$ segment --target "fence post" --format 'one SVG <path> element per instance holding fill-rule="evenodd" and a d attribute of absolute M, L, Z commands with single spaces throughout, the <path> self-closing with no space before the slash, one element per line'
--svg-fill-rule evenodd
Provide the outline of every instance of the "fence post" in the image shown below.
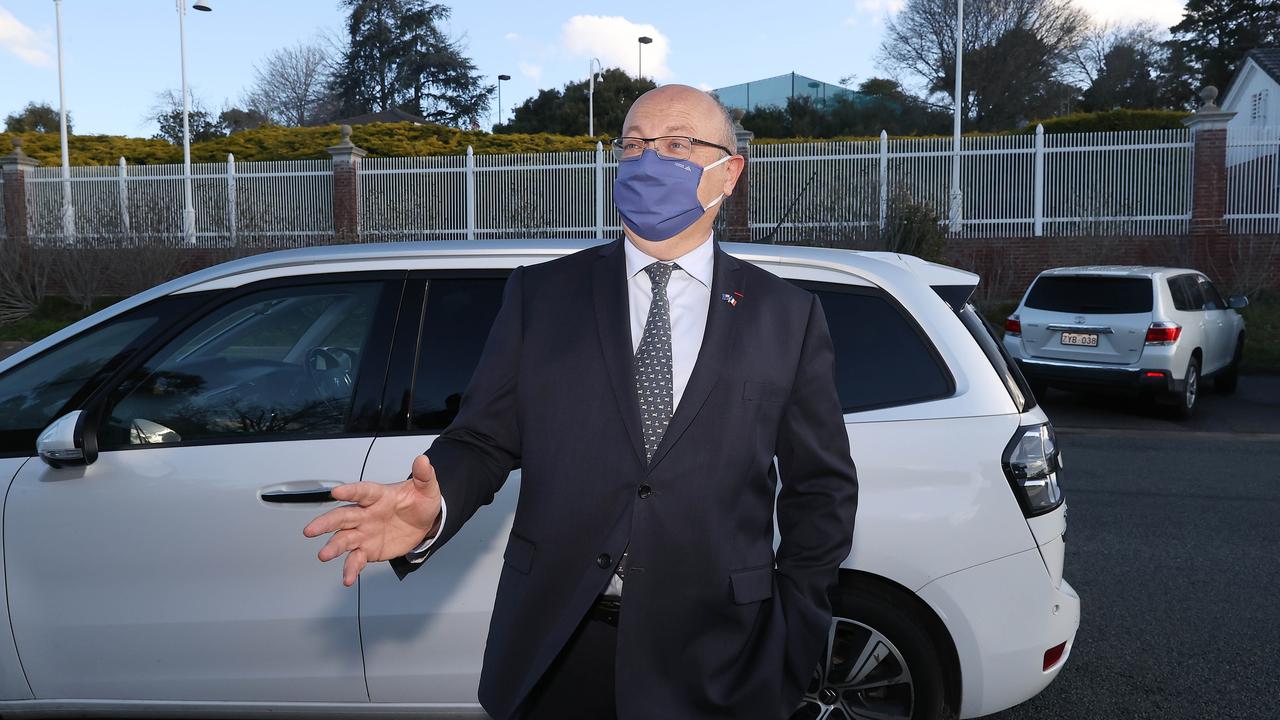
<path fill-rule="evenodd" d="M 237 246 L 237 195 L 235 162 L 233 154 L 229 152 L 227 156 L 227 210 L 229 241 L 232 246 Z"/>
<path fill-rule="evenodd" d="M 595 205 L 596 234 L 599 239 L 604 239 L 604 155 L 602 142 L 597 141 L 595 152 Z"/>
<path fill-rule="evenodd" d="M 724 201 L 726 216 L 726 241 L 751 242 L 750 220 L 749 216 L 750 192 L 749 176 L 751 144 L 754 134 L 742 127 L 741 122 L 744 112 L 736 108 L 733 112 L 737 155 L 744 157 L 744 166 L 735 186 L 734 192 Z"/>
<path fill-rule="evenodd" d="M 888 138 L 887 131 L 882 129 L 880 136 L 879 181 L 879 228 L 882 233 L 886 226 L 888 209 Z"/>
<path fill-rule="evenodd" d="M 127 179 L 127 164 L 125 158 L 121 156 L 118 162 L 118 178 L 117 182 L 118 192 L 119 211 L 121 223 L 121 228 L 125 236 L 131 235 L 131 225 L 129 213 Z"/>
<path fill-rule="evenodd" d="M 340 130 L 342 139 L 337 145 L 327 148 L 332 158 L 333 181 L 332 186 L 332 204 L 335 236 L 347 242 L 358 242 L 360 238 L 360 203 L 359 176 L 361 160 L 368 152 L 352 144 L 351 138 L 352 130 L 350 125 L 343 125 Z"/>
<path fill-rule="evenodd" d="M 1226 163 L 1227 123 L 1236 113 L 1222 111 L 1215 103 L 1218 92 L 1214 86 L 1207 86 L 1199 94 L 1204 103 L 1195 113 L 1183 120 L 1192 133 L 1193 143 L 1192 213 L 1189 230 L 1191 238 L 1193 260 L 1221 284 L 1230 284 L 1231 279 L 1223 276 L 1230 267 L 1226 219 Z"/>
<path fill-rule="evenodd" d="M 1035 135 L 1034 173 L 1033 199 L 1034 235 L 1038 237 L 1043 235 L 1043 214 L 1045 179 L 1044 174 L 1044 129 L 1042 124 L 1037 124 Z"/>
<path fill-rule="evenodd" d="M 0 169 L 3 181 L 4 226 L 10 240 L 25 244 L 29 239 L 28 215 L 27 210 L 26 174 L 40 163 L 23 152 L 21 138 L 13 136 L 13 152 L 0 158 Z"/>
<path fill-rule="evenodd" d="M 464 176 L 465 181 L 466 225 L 466 240 L 475 240 L 476 224 L 476 204 L 474 149 L 469 144 L 466 151 Z"/>

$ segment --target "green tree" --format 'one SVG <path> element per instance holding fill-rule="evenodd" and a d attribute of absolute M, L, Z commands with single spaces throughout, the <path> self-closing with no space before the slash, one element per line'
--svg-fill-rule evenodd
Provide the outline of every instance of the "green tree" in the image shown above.
<path fill-rule="evenodd" d="M 588 130 L 588 79 L 566 83 L 562 89 L 544 89 L 515 108 L 510 122 L 494 126 L 495 133 L 530 133 L 545 132 L 569 135 L 585 135 Z M 621 69 L 609 68 L 602 73 L 603 80 L 596 81 L 594 91 L 594 122 L 597 135 L 615 135 L 621 133 L 626 113 L 632 102 L 645 92 L 656 87 L 652 80 L 632 78 Z"/>
<path fill-rule="evenodd" d="M 183 105 L 180 91 L 170 90 L 158 93 L 152 111 L 151 119 L 157 123 L 159 131 L 152 137 L 178 145 L 183 143 Z M 193 96 L 188 117 L 188 125 L 192 144 L 228 135 L 227 127 L 221 119 L 205 108 L 202 102 Z"/>
<path fill-rule="evenodd" d="M 44 103 L 31 102 L 21 111 L 8 115 L 5 120 L 5 132 L 48 132 L 55 133 L 60 131 L 60 122 L 59 111 Z M 72 125 L 71 114 L 67 113 L 67 130 L 69 136 L 72 131 Z"/>
<path fill-rule="evenodd" d="M 1213 85 L 1223 91 L 1246 52 L 1253 48 L 1280 45 L 1280 0 L 1187 0 L 1182 20 L 1170 29 L 1172 35 L 1167 83 L 1170 92 L 1178 93 L 1184 105 L 1202 86 Z"/>
<path fill-rule="evenodd" d="M 341 0 L 349 10 L 347 27 L 348 43 L 332 81 L 334 93 L 346 115 L 400 108 L 438 123 L 454 126 L 468 126 L 487 113 L 494 86 L 484 84 L 471 60 L 463 54 L 460 42 L 449 38 L 439 27 L 451 15 L 448 6 L 423 0 Z"/>

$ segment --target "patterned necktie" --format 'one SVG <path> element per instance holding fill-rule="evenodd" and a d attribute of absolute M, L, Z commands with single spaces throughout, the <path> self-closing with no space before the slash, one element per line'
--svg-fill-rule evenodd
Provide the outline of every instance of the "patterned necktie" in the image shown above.
<path fill-rule="evenodd" d="M 667 284 L 673 271 L 679 265 L 655 262 L 644 268 L 652 283 L 652 299 L 641 341 L 635 356 L 634 376 L 642 421 L 642 430 L 647 460 L 651 458 L 660 441 L 673 413 L 673 378 L 670 309 L 667 294 Z"/>

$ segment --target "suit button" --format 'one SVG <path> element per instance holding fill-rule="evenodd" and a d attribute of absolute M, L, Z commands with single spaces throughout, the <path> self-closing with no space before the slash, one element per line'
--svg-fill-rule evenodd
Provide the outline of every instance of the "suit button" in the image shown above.
<path fill-rule="evenodd" d="M 638 489 L 638 494 L 641 499 L 649 497 L 652 493 L 652 488 L 647 484 L 641 484 Z"/>
<path fill-rule="evenodd" d="M 609 568 L 612 564 L 610 555 L 606 553 L 601 553 L 596 559 L 596 564 L 603 569 Z"/>

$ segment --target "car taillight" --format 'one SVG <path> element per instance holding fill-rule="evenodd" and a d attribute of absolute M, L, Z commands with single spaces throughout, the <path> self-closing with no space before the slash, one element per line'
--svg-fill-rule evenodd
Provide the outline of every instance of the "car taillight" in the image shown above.
<path fill-rule="evenodd" d="M 1063 642 L 1047 650 L 1044 655 L 1043 662 L 1043 671 L 1048 671 L 1062 659 L 1067 643 Z"/>
<path fill-rule="evenodd" d="M 1178 340 L 1182 327 L 1176 323 L 1168 322 L 1157 322 L 1151 324 L 1147 331 L 1145 339 L 1145 344 L 1165 345 L 1172 344 Z"/>
<path fill-rule="evenodd" d="M 1003 460 L 1003 468 L 1024 513 L 1028 517 L 1045 513 L 1057 507 L 1063 501 L 1057 475 L 1062 466 L 1060 452 L 1056 445 L 1056 440 L 1051 424 L 1044 423 L 1037 425 L 1020 427 L 1006 448 Z"/>
<path fill-rule="evenodd" d="M 1006 319 L 1005 324 L 1005 333 L 1009 335 L 1021 335 L 1021 329 L 1020 320 L 1015 316 L 1011 316 Z"/>

